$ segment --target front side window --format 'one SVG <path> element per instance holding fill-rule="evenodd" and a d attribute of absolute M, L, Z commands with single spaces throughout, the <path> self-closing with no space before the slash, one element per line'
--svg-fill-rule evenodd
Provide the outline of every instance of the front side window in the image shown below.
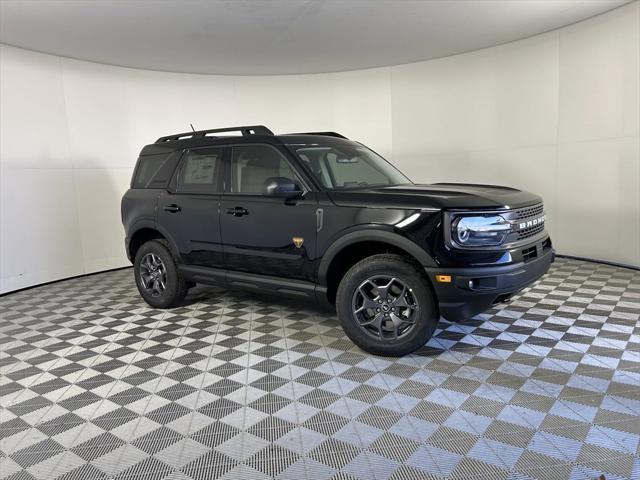
<path fill-rule="evenodd" d="M 239 193 L 262 194 L 265 183 L 268 179 L 275 177 L 285 177 L 292 180 L 297 181 L 297 178 L 284 156 L 274 148 L 264 145 L 248 145 L 234 147 L 231 162 L 231 192 Z"/>
<path fill-rule="evenodd" d="M 181 168 L 179 172 L 177 188 L 178 192 L 205 193 L 213 193 L 218 191 L 218 180 L 222 162 L 222 149 L 207 149 L 202 151 L 189 151 L 186 155 Z"/>
<path fill-rule="evenodd" d="M 326 143 L 318 142 L 319 143 L 290 145 L 320 183 L 329 190 L 351 189 L 364 188 L 374 186 L 386 186 L 412 183 L 408 178 L 380 156 L 366 147 L 355 142 Z"/>

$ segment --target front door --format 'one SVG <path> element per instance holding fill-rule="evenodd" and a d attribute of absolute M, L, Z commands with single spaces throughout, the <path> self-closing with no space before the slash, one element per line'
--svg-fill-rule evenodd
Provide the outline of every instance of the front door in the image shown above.
<path fill-rule="evenodd" d="M 300 183 L 299 177 L 285 155 L 273 146 L 252 144 L 232 147 L 226 178 L 226 188 L 221 200 L 220 219 L 226 266 L 228 270 L 307 280 L 313 280 L 312 261 L 315 256 L 317 199 L 314 193 L 307 193 L 300 199 L 291 201 L 262 195 L 265 180 L 272 177 L 286 177 Z"/>
<path fill-rule="evenodd" d="M 183 263 L 202 266 L 224 268 L 219 217 L 222 186 L 223 158 L 224 148 L 205 148 L 189 150 L 185 153 L 172 181 L 172 188 L 160 195 L 157 213 L 157 222 L 160 230 L 172 239 Z"/>

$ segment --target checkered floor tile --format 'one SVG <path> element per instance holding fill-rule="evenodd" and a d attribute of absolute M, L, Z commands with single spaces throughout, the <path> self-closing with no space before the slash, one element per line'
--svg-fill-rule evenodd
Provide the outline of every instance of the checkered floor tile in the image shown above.
<path fill-rule="evenodd" d="M 138 297 L 130 269 L 69 280 L 0 297 L 0 479 L 153 479 L 192 480 L 220 478 L 241 479 L 515 479 L 640 479 L 640 272 L 560 258 L 547 276 L 512 301 L 462 324 L 441 322 L 434 338 L 417 353 L 396 360 L 364 354 L 345 337 L 334 315 L 303 303 L 202 287 L 192 290 L 186 306 L 166 311 L 152 310 Z"/>

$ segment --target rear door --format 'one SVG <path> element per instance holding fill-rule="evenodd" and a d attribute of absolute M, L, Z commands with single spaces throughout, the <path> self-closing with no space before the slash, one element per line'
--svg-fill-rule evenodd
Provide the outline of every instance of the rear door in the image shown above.
<path fill-rule="evenodd" d="M 303 198 L 294 200 L 264 196 L 262 191 L 265 180 L 271 177 L 288 177 L 304 187 L 304 183 L 285 154 L 273 146 L 264 144 L 247 144 L 233 147 L 228 162 L 225 192 L 222 197 L 220 221 L 225 252 L 225 263 L 228 270 L 298 279 L 313 280 L 312 262 L 315 256 L 317 199 L 315 193 L 307 191 Z"/>
<path fill-rule="evenodd" d="M 189 150 L 185 151 L 171 183 L 171 187 L 160 196 L 158 203 L 157 223 L 160 230 L 172 239 L 183 263 L 202 266 L 223 268 L 224 267 L 219 219 L 222 184 L 223 160 L 226 149 L 209 147 Z"/>

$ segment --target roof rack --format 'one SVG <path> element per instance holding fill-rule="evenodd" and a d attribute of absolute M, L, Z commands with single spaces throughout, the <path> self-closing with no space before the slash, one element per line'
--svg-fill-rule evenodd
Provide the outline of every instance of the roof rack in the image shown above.
<path fill-rule="evenodd" d="M 309 132 L 291 133 L 286 135 L 307 135 L 324 136 L 328 136 L 346 139 L 348 139 L 347 137 L 339 133 L 330 131 L 325 131 L 327 132 Z"/>
<path fill-rule="evenodd" d="M 238 131 L 241 132 L 242 136 L 259 135 L 266 135 L 273 136 L 273 132 L 266 127 L 261 125 L 256 125 L 252 126 L 231 127 L 187 132 L 160 137 L 155 143 L 160 143 L 204 137 L 217 137 L 212 133 L 234 132 Z"/>

